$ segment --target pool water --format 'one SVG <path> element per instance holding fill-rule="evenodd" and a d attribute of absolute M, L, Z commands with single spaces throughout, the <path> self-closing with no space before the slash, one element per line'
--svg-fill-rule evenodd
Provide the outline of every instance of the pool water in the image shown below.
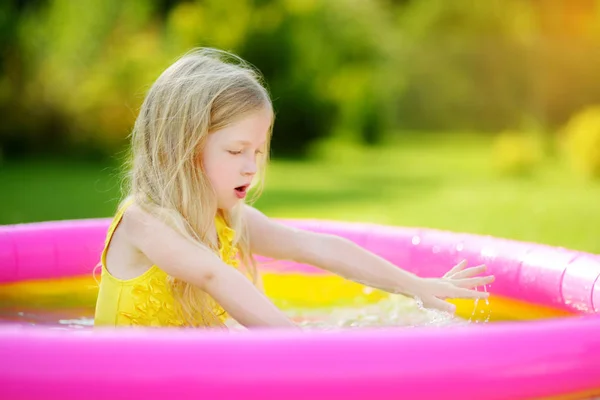
<path fill-rule="evenodd" d="M 342 303 L 319 304 L 315 302 L 304 304 L 275 301 L 282 310 L 301 327 L 310 330 L 316 329 L 323 330 L 400 326 L 405 327 L 431 326 L 435 327 L 446 326 L 467 325 L 473 323 L 486 323 L 489 319 L 489 308 L 479 307 L 475 302 L 471 315 L 455 316 L 440 311 L 422 308 L 416 300 L 400 295 L 389 295 L 382 298 L 367 300 L 358 295 L 350 301 Z M 94 282 L 72 280 L 60 282 L 49 281 L 45 282 L 23 283 L 0 286 L 0 324 L 13 324 L 42 326 L 57 329 L 84 329 L 93 327 L 94 307 L 98 288 Z M 233 321 L 229 321 L 228 326 L 233 329 L 241 328 Z"/>
<path fill-rule="evenodd" d="M 465 325 L 474 322 L 447 313 L 422 308 L 413 300 L 399 296 L 383 300 L 377 303 L 363 307 L 351 307 L 301 308 L 297 307 L 284 309 L 285 313 L 300 326 L 306 329 L 317 329 L 326 330 L 347 328 L 405 326 L 403 327 Z M 42 326 L 53 328 L 74 329 L 89 328 L 93 326 L 94 308 L 81 304 L 72 304 L 71 306 L 50 308 L 35 303 L 29 304 L 25 301 L 21 304 L 13 302 L 5 304 L 0 301 L 0 324 L 7 323 Z M 228 326 L 234 329 L 240 328 L 234 321 L 229 321 Z"/>

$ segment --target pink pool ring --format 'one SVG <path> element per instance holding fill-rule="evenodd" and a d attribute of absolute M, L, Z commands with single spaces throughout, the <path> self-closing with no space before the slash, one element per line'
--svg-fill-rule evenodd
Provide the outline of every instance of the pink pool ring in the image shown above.
<path fill-rule="evenodd" d="M 359 329 L 330 332 L 270 330 L 239 332 L 209 332 L 200 330 L 136 329 L 57 330 L 39 326 L 0 325 L 0 399 L 130 399 L 136 397 L 147 399 L 346 399 L 511 399 L 586 396 L 600 392 L 600 258 L 596 255 L 547 246 L 489 237 L 421 229 L 315 220 L 283 220 L 288 224 L 311 230 L 342 235 L 402 267 L 424 276 L 439 276 L 463 258 L 471 265 L 485 263 L 496 278 L 491 294 L 571 313 L 568 317 L 450 327 Z M 97 219 L 0 226 L 0 283 L 89 275 L 98 261 L 109 220 Z M 278 267 L 285 271 L 321 272 L 309 266 L 284 263 Z"/>

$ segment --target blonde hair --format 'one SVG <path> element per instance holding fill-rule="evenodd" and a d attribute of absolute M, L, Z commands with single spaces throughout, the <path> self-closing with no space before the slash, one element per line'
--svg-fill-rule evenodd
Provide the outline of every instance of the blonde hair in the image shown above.
<path fill-rule="evenodd" d="M 209 231 L 215 228 L 214 222 L 217 211 L 215 194 L 202 166 L 201 156 L 208 135 L 237 121 L 249 114 L 267 107 L 272 110 L 272 103 L 259 73 L 247 63 L 231 53 L 207 48 L 193 50 L 185 54 L 163 72 L 151 87 L 142 105 L 131 136 L 131 153 L 125 198 L 132 197 L 139 206 L 164 220 L 189 240 L 218 254 L 218 245 Z M 170 277 L 169 282 L 183 320 L 190 326 L 222 326 L 218 307 L 212 298 L 198 288 L 186 282 Z M 227 224 L 237 232 L 234 244 L 238 249 L 242 264 L 256 285 L 258 278 L 255 262 L 251 254 L 247 230 L 241 214 L 242 202 L 231 210 L 221 212 Z M 259 168 L 252 199 L 260 196 L 271 134 L 269 130 L 265 153 Z"/>

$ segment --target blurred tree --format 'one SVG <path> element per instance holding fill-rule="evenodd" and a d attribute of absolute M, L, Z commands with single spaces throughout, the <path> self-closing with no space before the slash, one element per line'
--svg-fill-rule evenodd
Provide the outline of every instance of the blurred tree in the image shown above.
<path fill-rule="evenodd" d="M 0 3 L 0 146 L 9 157 L 42 152 L 84 157 L 112 155 L 123 146 L 147 88 L 162 70 L 178 56 L 193 47 L 210 46 L 236 52 L 256 66 L 265 76 L 277 113 L 273 149 L 275 157 L 303 156 L 316 141 L 333 135 L 368 144 L 379 143 L 388 132 L 400 129 L 497 131 L 518 128 L 522 120 L 537 120 L 548 129 L 559 126 L 584 105 L 600 102 L 600 84 L 594 73 L 600 69 L 600 0 L 491 0 L 486 2 L 429 0 L 338 0 L 334 2 L 311 0 L 131 0 L 124 2 L 117 0 L 31 0 Z"/>
<path fill-rule="evenodd" d="M 236 52 L 260 69 L 272 94 L 277 112 L 276 134 L 273 145 L 274 156 L 303 156 L 314 141 L 336 132 L 356 132 L 354 138 L 371 143 L 382 137 L 391 108 L 395 78 L 387 79 L 393 69 L 390 62 L 393 50 L 387 37 L 393 37 L 393 22 L 378 2 L 358 3 L 350 0 L 328 3 L 295 0 L 273 1 L 232 0 L 227 2 L 212 0 L 190 2 L 137 0 L 125 2 L 114 0 L 89 0 L 85 2 L 54 0 L 35 10 L 24 14 L 19 27 L 19 56 L 26 60 L 19 72 L 23 78 L 17 90 L 11 90 L 22 106 L 8 105 L 6 98 L 3 103 L 19 117 L 6 128 L 6 132 L 16 132 L 24 150 L 42 149 L 69 154 L 73 150 L 87 157 L 93 152 L 111 154 L 123 145 L 146 88 L 174 58 L 193 47 L 202 46 L 216 47 Z M 11 147 L 4 134 L 1 145 Z"/>
<path fill-rule="evenodd" d="M 587 106 L 600 103 L 600 82 L 595 77 L 600 67 L 600 0 L 539 0 L 531 3 L 535 10 L 535 19 L 539 28 L 539 38 L 532 50 L 535 74 L 531 79 L 535 92 L 535 103 L 541 120 L 549 127 L 553 129 L 559 128 L 569 121 L 571 117 Z"/>
<path fill-rule="evenodd" d="M 530 106 L 529 72 L 526 46 L 535 29 L 527 2 L 507 0 L 495 0 L 483 2 L 460 0 L 449 2 L 441 0 L 410 2 L 410 7 L 401 8 L 398 15 L 401 32 L 402 67 L 407 72 L 409 82 L 407 90 L 399 98 L 399 124 L 407 128 L 444 130 L 455 129 L 490 130 L 494 131 L 515 125 Z"/>
<path fill-rule="evenodd" d="M 564 127 L 561 138 L 561 143 L 564 156 L 574 171 L 589 179 L 600 179 L 600 106 L 596 105 L 586 108 L 572 117 Z"/>

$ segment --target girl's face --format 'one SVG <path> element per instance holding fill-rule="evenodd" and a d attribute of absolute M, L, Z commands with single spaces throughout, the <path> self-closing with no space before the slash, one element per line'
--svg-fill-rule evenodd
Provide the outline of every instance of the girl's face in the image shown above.
<path fill-rule="evenodd" d="M 208 136 L 202 158 L 204 170 L 216 194 L 218 208 L 228 210 L 244 199 L 256 173 L 261 159 L 264 155 L 266 141 L 272 121 L 272 113 L 270 109 L 264 108 L 259 111 L 251 113 L 239 121 L 227 127 L 212 133 Z"/>

